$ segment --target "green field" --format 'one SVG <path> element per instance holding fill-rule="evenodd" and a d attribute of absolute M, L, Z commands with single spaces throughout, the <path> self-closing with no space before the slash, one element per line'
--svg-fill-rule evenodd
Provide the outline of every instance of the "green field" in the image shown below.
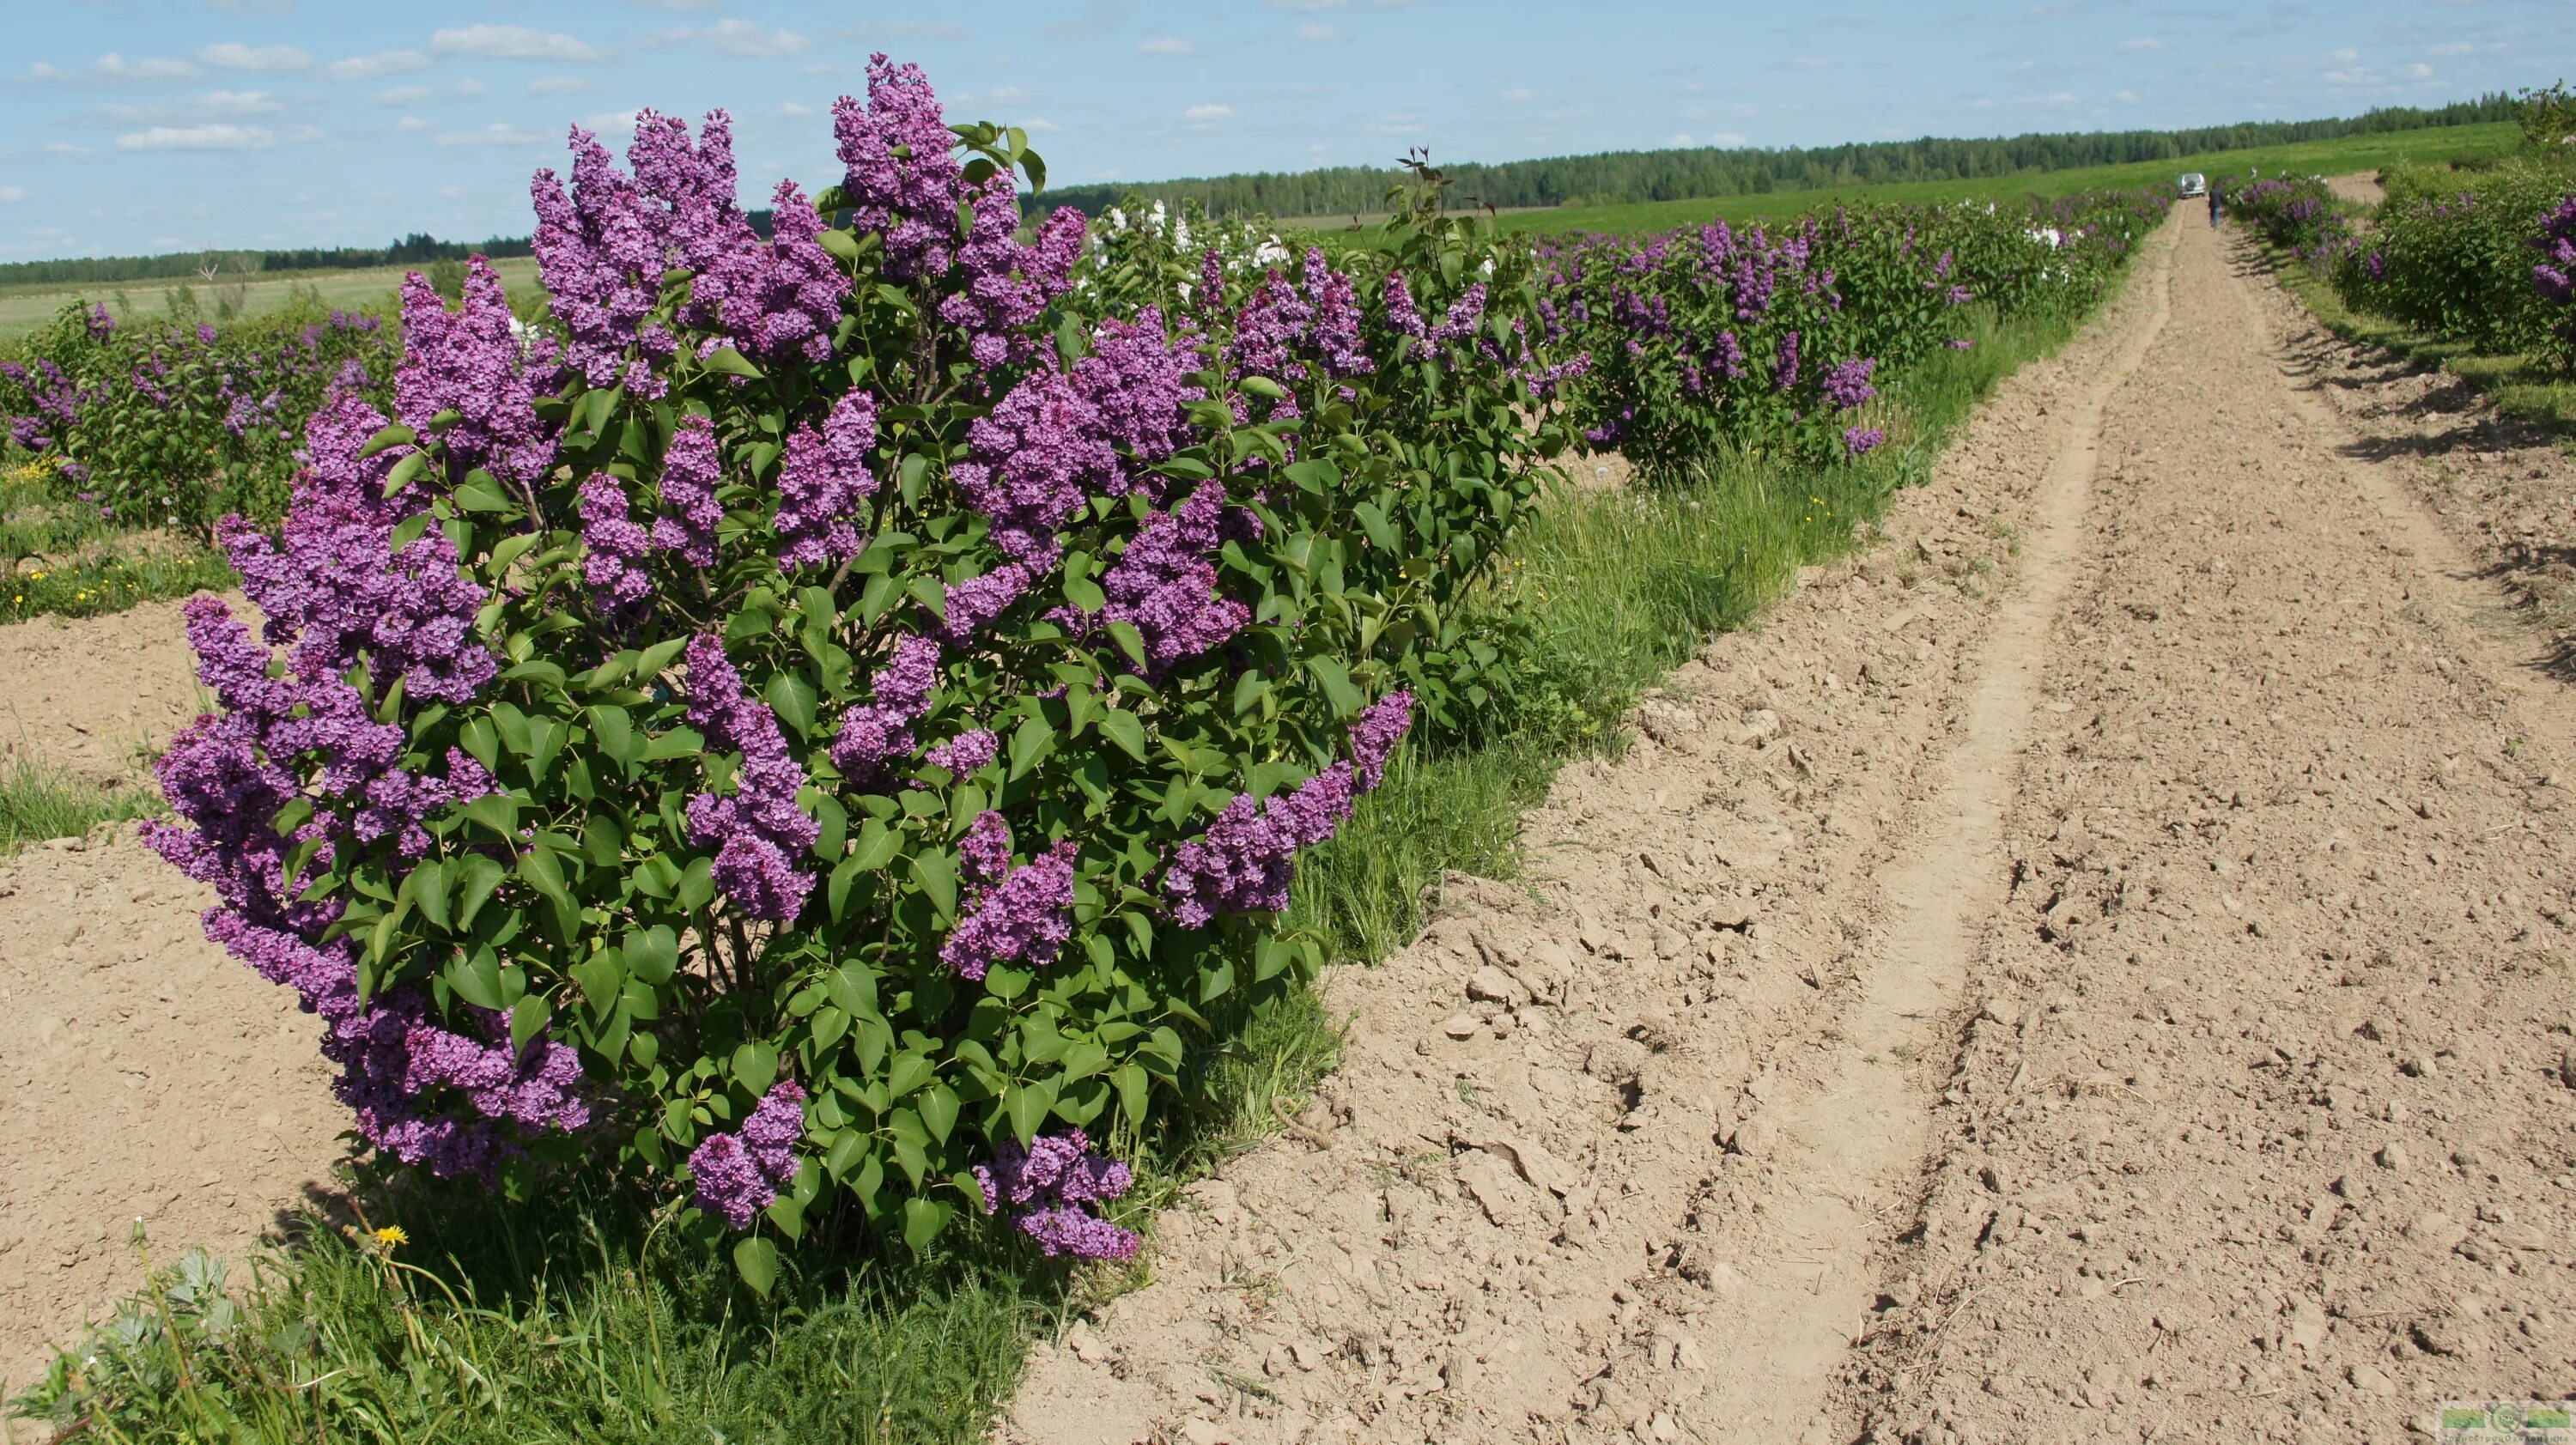
<path fill-rule="evenodd" d="M 407 267 L 387 266 L 364 269 L 259 273 L 207 282 L 188 280 L 202 316 L 213 319 L 219 298 L 233 297 L 238 313 L 254 315 L 283 306 L 299 287 L 314 288 L 326 304 L 344 309 L 381 308 L 389 305 Z M 122 283 L 44 283 L 0 288 L 0 340 L 22 335 L 42 324 L 71 300 L 103 301 L 139 320 L 166 316 L 180 280 L 150 280 Z M 535 260 L 520 256 L 493 263 L 514 297 L 535 285 Z"/>
<path fill-rule="evenodd" d="M 2188 170 L 2215 176 L 2253 168 L 2329 176 L 2377 170 L 2402 161 L 2432 162 L 2507 154 L 2523 144 L 2518 125 L 2499 123 L 2361 136 L 2203 154 L 2166 161 L 2024 173 L 2001 177 L 1777 192 L 1680 201 L 1506 212 L 1499 219 L 1504 228 L 1521 231 L 1634 233 L 1664 230 L 1721 218 L 1731 222 L 1798 214 L 1852 200 L 1921 203 L 2034 195 L 2049 196 L 2170 181 Z"/>

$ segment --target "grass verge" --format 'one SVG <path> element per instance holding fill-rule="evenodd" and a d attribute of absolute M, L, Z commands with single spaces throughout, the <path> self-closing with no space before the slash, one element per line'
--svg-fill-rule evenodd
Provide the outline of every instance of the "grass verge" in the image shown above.
<path fill-rule="evenodd" d="M 64 493 L 64 482 L 40 464 L 0 468 L 0 624 L 43 615 L 78 617 L 116 612 L 143 602 L 187 596 L 200 589 L 222 591 L 237 586 L 237 578 L 221 555 L 197 539 L 184 539 L 156 531 L 124 531 L 96 518 L 95 509 Z"/>
<path fill-rule="evenodd" d="M 1015 1386 L 1026 1344 L 1065 1312 L 1138 1281 L 1145 1269 L 1069 1276 L 1004 1247 L 972 1245 L 901 1264 L 857 1250 L 799 1252 L 847 1260 L 830 1273 L 782 1279 L 769 1306 L 742 1295 L 727 1265 L 678 1242 L 616 1195 L 492 1202 L 471 1189 L 391 1181 L 357 1191 L 375 1219 L 311 1217 L 298 1237 L 239 1277 L 203 1255 L 184 1256 L 19 1402 L 22 1413 L 114 1441 L 980 1441 Z M 1412 938 L 1445 870 L 1514 877 L 1519 816 L 1569 757 L 1619 747 L 1617 724 L 1635 698 L 1717 629 L 1745 624 L 1804 567 L 1859 546 L 1895 491 L 1925 474 L 1949 432 L 1998 379 L 2072 335 L 2073 319 L 2028 319 L 1984 330 L 1971 351 L 1939 353 L 1875 402 L 1896 442 L 1859 465 L 1787 472 L 1731 457 L 1649 490 L 1560 493 L 1522 540 L 1495 600 L 1516 620 L 1521 674 L 1507 726 L 1482 742 L 1406 750 L 1340 834 L 1302 862 L 1289 922 L 1322 936 L 1334 957 L 1373 962 Z M 1217 1051 L 1200 1114 L 1183 1136 L 1139 1157 L 1130 1222 L 1139 1222 L 1191 1178 L 1270 1131 L 1273 1100 L 1304 1094 L 1335 1059 L 1340 1025 L 1311 992 L 1262 1015 Z"/>
<path fill-rule="evenodd" d="M 157 796 L 143 789 L 107 790 L 25 759 L 0 763 L 0 859 L 6 859 L 28 845 L 50 839 L 82 836 L 100 824 L 156 815 L 161 811 Z"/>

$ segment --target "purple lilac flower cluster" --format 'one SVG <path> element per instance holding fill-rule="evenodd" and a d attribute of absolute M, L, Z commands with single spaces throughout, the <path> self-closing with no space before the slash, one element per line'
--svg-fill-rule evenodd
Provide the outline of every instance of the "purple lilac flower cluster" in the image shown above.
<path fill-rule="evenodd" d="M 689 1156 L 688 1164 L 697 1206 L 724 1218 L 730 1229 L 744 1230 L 794 1182 L 799 1164 L 794 1151 L 803 1134 L 806 1090 L 794 1080 L 781 1080 L 772 1085 L 737 1133 L 710 1133 Z"/>
<path fill-rule="evenodd" d="M 2558 323 L 2555 333 L 2572 358 L 2576 358 L 2576 194 L 2563 199 L 2543 217 L 2541 233 L 2530 242 L 2544 258 L 2532 268 L 2534 286 L 2550 305 L 2570 309 L 2569 315 Z"/>
<path fill-rule="evenodd" d="M 1081 636 L 1113 620 L 1134 624 L 1145 642 L 1144 677 L 1158 680 L 1180 662 L 1223 645 L 1251 619 L 1249 607 L 1220 593 L 1213 558 L 1230 523 L 1258 530 L 1258 518 L 1247 509 L 1226 509 L 1222 485 L 1205 482 L 1174 512 L 1152 514 L 1101 580 L 1107 605 L 1094 615 L 1067 607 L 1050 612 L 1049 618 Z"/>
<path fill-rule="evenodd" d="M 1071 935 L 1077 845 L 1064 839 L 1026 863 L 1011 868 L 970 896 L 967 915 L 951 933 L 942 951 L 942 960 L 963 979 L 980 982 L 994 965 L 1040 966 L 1054 961 Z"/>
<path fill-rule="evenodd" d="M 1292 791 L 1255 803 L 1248 793 L 1235 796 L 1201 837 L 1177 847 L 1164 871 L 1163 888 L 1172 901 L 1173 916 L 1186 927 L 1205 927 L 1221 913 L 1282 911 L 1288 905 L 1297 851 L 1328 839 L 1351 813 L 1356 795 L 1372 791 L 1382 782 L 1386 763 L 1410 726 L 1414 698 L 1399 690 L 1366 709 L 1349 734 L 1354 760 L 1335 764 Z"/>
<path fill-rule="evenodd" d="M 796 800 L 807 774 L 791 757 L 774 712 L 748 694 L 717 637 L 699 633 L 683 653 L 688 668 L 687 711 L 690 722 L 706 731 L 710 745 L 739 750 L 743 755 L 732 796 L 702 793 L 689 800 L 685 814 L 693 843 L 718 850 L 711 871 L 718 888 L 752 917 L 780 922 L 794 921 L 814 883 L 814 874 L 797 866 L 820 837 L 820 825 L 800 810 Z"/>
<path fill-rule="evenodd" d="M 1142 1238 L 1100 1217 L 1093 1209 L 1123 1195 L 1133 1182 L 1129 1166 L 1092 1150 L 1084 1131 L 1077 1129 L 1063 1135 L 1035 1137 L 1026 1147 L 1006 1139 L 988 1164 L 974 1166 L 988 1213 L 1010 1212 L 1014 1226 L 1037 1241 L 1047 1256 L 1067 1255 L 1085 1260 L 1121 1260 L 1134 1257 Z"/>
<path fill-rule="evenodd" d="M 850 520 L 878 485 L 866 462 L 877 440 L 877 406 L 871 393 L 852 389 L 835 402 L 820 433 L 803 424 L 790 434 L 779 474 L 780 501 L 773 518 L 781 544 L 777 566 L 783 574 L 799 568 L 855 560 L 863 546 Z"/>
<path fill-rule="evenodd" d="M 650 533 L 631 519 L 628 498 L 617 477 L 595 473 L 578 489 L 577 502 L 584 547 L 583 573 L 603 616 L 620 625 L 638 615 L 652 590 L 645 564 L 653 542 Z"/>
<path fill-rule="evenodd" d="M 716 562 L 716 538 L 725 513 L 716 493 L 721 481 L 721 453 L 711 420 L 702 415 L 689 412 L 680 416 L 665 454 L 658 488 L 665 513 L 653 519 L 650 538 L 655 549 L 676 553 L 694 568 L 712 568 Z"/>
<path fill-rule="evenodd" d="M 401 289 L 407 357 L 395 377 L 397 410 L 403 422 L 424 438 L 437 430 L 452 477 L 480 468 L 505 481 L 532 486 L 553 466 L 556 450 L 555 429 L 538 419 L 533 405 L 537 394 L 555 387 L 554 343 L 544 339 L 525 355 L 512 331 L 513 320 L 499 275 L 478 255 L 469 259 L 462 311 L 451 314 L 418 271 L 408 274 Z M 440 431 L 433 422 L 451 412 L 456 419 Z"/>
<path fill-rule="evenodd" d="M 928 700 L 937 683 L 941 650 L 938 643 L 927 638 L 906 636 L 898 641 L 887 665 L 873 676 L 870 702 L 845 709 L 830 754 L 833 765 L 845 775 L 862 783 L 875 780 L 890 762 L 911 757 L 917 745 L 910 728 L 928 709 Z"/>

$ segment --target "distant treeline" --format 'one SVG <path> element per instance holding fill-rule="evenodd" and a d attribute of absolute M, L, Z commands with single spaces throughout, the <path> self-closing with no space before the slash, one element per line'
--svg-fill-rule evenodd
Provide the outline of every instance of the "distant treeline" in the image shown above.
<path fill-rule="evenodd" d="M 526 238 L 496 238 L 478 243 L 446 242 L 424 233 L 415 233 L 381 248 L 353 247 L 283 250 L 218 250 L 166 255 L 0 263 L 0 285 L 28 283 L 113 283 L 194 279 L 210 268 L 224 274 L 363 268 L 397 264 L 418 265 L 480 253 L 494 257 L 529 255 L 531 242 Z"/>
<path fill-rule="evenodd" d="M 1505 208 L 1684 200 L 1867 184 L 1988 178 L 2101 165 L 2159 161 L 2206 152 L 2440 127 L 2517 120 L 2521 109 L 2513 96 L 2497 93 L 2436 108 L 2390 107 L 2350 118 L 2250 123 L 2182 130 L 2028 134 L 2007 138 L 1888 141 L 1802 149 L 1703 148 L 1614 152 L 1493 164 L 1443 164 L 1458 197 Z M 1194 198 L 1213 215 L 1260 214 L 1281 217 L 1340 215 L 1379 210 L 1401 173 L 1394 168 L 1338 167 L 1297 173 L 1258 173 L 1135 184 L 1078 185 L 1048 191 L 1040 202 L 1096 215 L 1130 195 L 1173 202 Z"/>

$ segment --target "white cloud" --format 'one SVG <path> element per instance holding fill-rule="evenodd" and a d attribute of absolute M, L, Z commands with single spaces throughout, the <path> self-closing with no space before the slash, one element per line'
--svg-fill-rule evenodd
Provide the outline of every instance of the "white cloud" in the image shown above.
<path fill-rule="evenodd" d="M 431 38 L 432 51 L 494 58 L 587 61 L 601 58 L 600 52 L 574 36 L 517 25 L 477 24 L 473 26 L 441 28 Z"/>
<path fill-rule="evenodd" d="M 2428 53 L 2438 57 L 2455 57 L 2473 53 L 2474 47 L 2469 41 L 2453 41 L 2434 45 Z"/>
<path fill-rule="evenodd" d="M 430 98 L 437 92 L 430 86 L 414 84 L 393 87 L 378 93 L 372 98 L 376 104 L 391 106 L 407 105 Z"/>
<path fill-rule="evenodd" d="M 592 88 L 592 83 L 588 78 L 577 76 L 548 76 L 532 81 L 527 88 L 529 95 L 557 95 L 583 93 Z"/>
<path fill-rule="evenodd" d="M 23 187 L 11 185 L 9 186 L 0 186 L 0 203 L 14 204 L 26 201 L 30 195 Z"/>
<path fill-rule="evenodd" d="M 1056 123 L 1044 117 L 1031 117 L 1021 123 L 1021 129 L 1030 134 L 1045 134 L 1057 132 L 1062 128 Z"/>
<path fill-rule="evenodd" d="M 400 118 L 393 125 L 397 131 L 407 133 L 419 133 L 429 129 L 428 122 L 417 116 L 406 115 Z"/>
<path fill-rule="evenodd" d="M 312 58 L 306 51 L 290 45 L 254 47 L 227 41 L 201 50 L 197 58 L 200 62 L 215 69 L 260 72 L 281 72 L 305 69 L 311 66 Z"/>
<path fill-rule="evenodd" d="M 984 99 L 989 103 L 1008 104 L 1017 103 L 1035 99 L 1035 93 L 1024 87 L 1006 84 L 992 88 L 984 93 Z"/>
<path fill-rule="evenodd" d="M 722 0 L 626 0 L 629 4 L 639 8 L 681 13 L 710 11 L 722 8 Z"/>
<path fill-rule="evenodd" d="M 782 114 L 792 117 L 810 116 L 814 113 L 811 107 L 793 100 L 781 102 L 779 109 Z"/>
<path fill-rule="evenodd" d="M 1181 38 L 1165 36 L 1147 40 L 1137 45 L 1137 52 L 1144 55 L 1167 56 L 1185 56 L 1195 53 L 1197 46 L 1192 42 Z"/>
<path fill-rule="evenodd" d="M 185 127 L 155 126 L 139 132 L 120 135 L 115 139 L 118 149 L 132 151 L 178 150 L 225 151 L 268 149 L 276 143 L 276 134 L 265 128 L 211 123 Z"/>
<path fill-rule="evenodd" d="M 423 69 L 432 63 L 428 55 L 418 50 L 388 50 L 336 60 L 325 68 L 325 74 L 332 79 L 353 81 L 372 80 Z"/>
<path fill-rule="evenodd" d="M 1695 138 L 1690 132 L 1678 132 L 1668 138 L 1666 143 L 1667 147 L 1690 147 L 1695 145 Z"/>
<path fill-rule="evenodd" d="M 1795 68 L 1801 70 L 1818 70 L 1826 67 L 1831 63 L 1824 57 L 1796 57 L 1792 63 Z"/>
<path fill-rule="evenodd" d="M 583 127 L 604 136 L 621 136 L 630 135 L 635 131 L 638 121 L 638 112 L 634 110 L 596 113 L 581 122 Z"/>
<path fill-rule="evenodd" d="M 1708 143 L 1714 146 L 1732 148 L 1748 145 L 1748 139 L 1744 134 L 1728 131 L 1721 131 L 1710 134 L 1707 138 Z"/>
<path fill-rule="evenodd" d="M 1314 23 L 1298 25 L 1295 32 L 1298 39 L 1311 43 L 1326 44 L 1337 43 L 1347 38 L 1343 32 L 1331 26 Z"/>
<path fill-rule="evenodd" d="M 459 199 L 469 194 L 468 188 L 461 185 L 447 185 L 441 187 L 438 192 L 442 197 L 450 199 Z"/>
<path fill-rule="evenodd" d="M 1213 103 L 1189 106 L 1184 113 L 1184 119 L 1190 123 L 1205 125 L 1233 119 L 1236 113 L 1230 105 Z"/>
<path fill-rule="evenodd" d="M 235 15 L 247 14 L 284 15 L 292 12 L 295 0 L 207 0 L 209 8 L 221 13 Z"/>
<path fill-rule="evenodd" d="M 557 137 L 549 133 L 500 122 L 496 122 L 480 130 L 457 133 L 442 133 L 435 137 L 435 143 L 442 146 L 537 146 L 553 142 Z"/>
<path fill-rule="evenodd" d="M 111 52 L 101 57 L 93 68 L 92 74 L 98 78 L 110 80 L 159 81 L 194 78 L 202 73 L 198 66 L 187 61 L 151 58 L 128 62 L 120 54 Z"/>
<path fill-rule="evenodd" d="M 1513 88 L 1502 93 L 1500 99 L 1508 103 L 1521 104 L 1533 102 L 1538 98 L 1535 92 L 1527 88 Z"/>
<path fill-rule="evenodd" d="M 2359 53 L 2355 48 L 2346 47 L 2327 52 L 2324 58 L 2328 60 L 2349 64 L 2359 61 Z"/>
<path fill-rule="evenodd" d="M 154 125 L 277 114 L 284 108 L 269 92 L 217 90 L 186 100 L 152 106 L 120 104 L 101 107 L 96 115 L 107 123 L 125 125 Z"/>
<path fill-rule="evenodd" d="M 2136 92 L 2124 89 L 2115 94 L 2114 99 L 2125 104 L 2136 103 L 2139 98 Z"/>
<path fill-rule="evenodd" d="M 2070 104 L 2076 102 L 2077 97 L 2070 92 L 2060 91 L 2051 93 L 2046 99 L 2049 104 Z"/>
<path fill-rule="evenodd" d="M 1420 116 L 1407 113 L 1385 113 L 1378 118 L 1373 127 L 1376 133 L 1390 135 L 1411 135 L 1421 133 L 1425 128 Z"/>
<path fill-rule="evenodd" d="M 776 58 L 802 53 L 809 45 L 804 35 L 782 28 L 770 29 L 745 19 L 727 19 L 698 30 L 673 32 L 673 37 L 703 43 L 731 55 L 761 58 Z"/>
<path fill-rule="evenodd" d="M 2414 62 L 2407 67 L 2407 75 L 2414 79 L 2430 79 L 2434 73 L 2433 69 L 2429 64 L 2421 62 Z"/>
<path fill-rule="evenodd" d="M 47 143 L 44 149 L 51 154 L 76 156 L 94 154 L 92 148 L 67 142 L 56 141 Z"/>
<path fill-rule="evenodd" d="M 2131 53 L 2147 53 L 2163 51 L 2166 47 L 2165 41 L 2157 37 L 2141 37 L 2120 41 L 2119 50 Z"/>

